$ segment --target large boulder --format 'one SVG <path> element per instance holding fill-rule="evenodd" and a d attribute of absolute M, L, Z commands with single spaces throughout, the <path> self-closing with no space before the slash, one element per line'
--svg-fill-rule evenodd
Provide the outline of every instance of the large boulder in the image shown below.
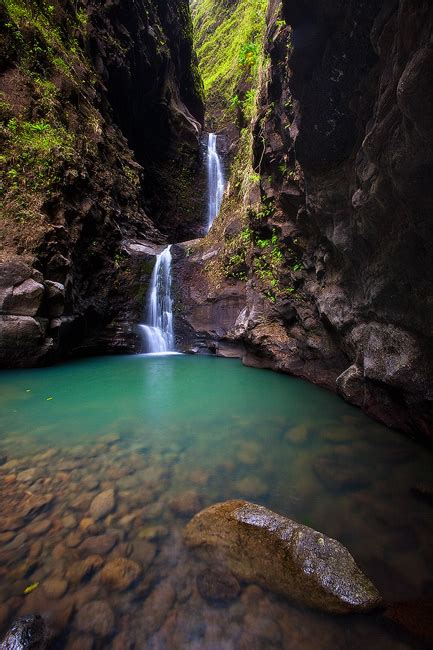
<path fill-rule="evenodd" d="M 41 283 L 37 282 L 31 278 L 28 279 L 14 287 L 11 294 L 5 301 L 4 306 L 5 310 L 11 314 L 25 316 L 35 316 L 40 308 L 44 292 L 44 287 Z"/>
<path fill-rule="evenodd" d="M 206 560 L 227 566 L 238 579 L 254 582 L 270 590 L 311 607 L 332 613 L 366 612 L 377 607 L 382 603 L 379 592 L 359 568 L 348 550 L 337 541 L 318 532 L 258 505 L 239 500 L 235 500 L 214 505 L 198 513 L 187 526 L 185 532 L 186 544 L 200 553 Z"/>
<path fill-rule="evenodd" d="M 11 297 L 14 286 L 24 282 L 30 278 L 32 274 L 32 269 L 18 257 L 16 257 L 10 260 L 0 262 L 0 310 L 5 312 L 4 303 Z"/>
<path fill-rule="evenodd" d="M 28 316 L 6 315 L 0 315 L 0 367 L 24 367 L 37 364 L 38 360 L 52 348 L 52 338 L 45 337 L 47 322 L 43 319 L 38 319 Z"/>

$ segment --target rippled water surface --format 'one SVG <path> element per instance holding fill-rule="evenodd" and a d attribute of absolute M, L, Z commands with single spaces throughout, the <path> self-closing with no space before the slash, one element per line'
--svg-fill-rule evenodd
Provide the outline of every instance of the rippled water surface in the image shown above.
<path fill-rule="evenodd" d="M 336 618 L 301 609 L 253 585 L 241 585 L 239 596 L 211 601 L 199 578 L 207 569 L 182 546 L 182 530 L 189 518 L 204 505 L 240 496 L 267 506 L 342 541 L 388 600 L 409 600 L 433 593 L 432 507 L 416 498 L 412 489 L 431 479 L 432 455 L 416 443 L 375 423 L 328 392 L 289 377 L 243 367 L 239 361 L 181 356 L 131 356 L 91 359 L 45 369 L 0 372 L 0 623 L 3 631 L 20 613 L 37 612 L 47 616 L 57 648 L 157 648 L 341 650 L 348 648 L 413 648 L 424 647 L 379 615 Z M 109 578 L 103 568 L 116 557 L 129 557 L 141 572 L 126 588 Z M 116 501 L 108 516 L 92 521 L 89 509 L 94 496 L 113 487 Z"/>

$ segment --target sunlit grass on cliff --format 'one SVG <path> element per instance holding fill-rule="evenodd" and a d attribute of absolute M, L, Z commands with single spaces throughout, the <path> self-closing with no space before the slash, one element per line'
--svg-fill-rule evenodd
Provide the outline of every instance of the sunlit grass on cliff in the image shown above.
<path fill-rule="evenodd" d="M 262 52 L 267 0 L 242 0 L 228 7 L 223 0 L 194 0 L 191 4 L 194 26 L 196 49 L 199 62 L 199 67 L 203 80 L 207 103 L 221 110 L 234 113 L 235 101 L 240 83 L 244 81 L 246 86 L 245 91 L 255 86 Z"/>

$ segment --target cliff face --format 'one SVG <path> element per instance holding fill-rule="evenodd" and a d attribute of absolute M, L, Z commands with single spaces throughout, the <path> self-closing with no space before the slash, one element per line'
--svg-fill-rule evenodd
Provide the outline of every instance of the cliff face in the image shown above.
<path fill-rule="evenodd" d="M 118 0 L 111 2 L 24 2 L 1 0 L 0 5 L 0 121 L 2 188 L 0 240 L 0 366 L 30 365 L 75 352 L 97 352 L 134 349 L 137 343 L 133 328 L 143 311 L 147 279 L 152 268 L 141 240 L 163 242 L 168 235 L 186 239 L 199 231 L 203 211 L 189 189 L 196 170 L 201 169 L 199 141 L 203 104 L 192 48 L 188 1 Z"/>
<path fill-rule="evenodd" d="M 429 2 L 356 2 L 345 3 L 283 1 L 281 17 L 276 3 L 270 4 L 268 36 L 271 67 L 262 89 L 260 114 L 255 127 L 255 162 L 260 167 L 262 199 L 271 207 L 262 228 L 277 232 L 284 256 L 283 271 L 291 270 L 290 294 L 285 302 L 278 295 L 271 306 L 250 286 L 248 308 L 238 321 L 237 333 L 248 346 L 247 362 L 281 369 L 338 390 L 346 399 L 387 423 L 414 434 L 432 436 L 433 427 L 432 298 L 433 231 L 431 225 L 433 186 L 431 182 L 433 166 L 432 62 L 433 9 Z"/>
<path fill-rule="evenodd" d="M 403 0 L 336 3 L 300 0 L 270 1 L 267 18 L 266 53 L 261 68 L 257 112 L 252 121 L 252 137 L 242 155 L 247 159 L 250 146 L 253 160 L 241 170 L 241 179 L 235 160 L 222 212 L 208 238 L 178 262 L 182 268 L 195 264 L 188 294 L 182 296 L 179 326 L 188 347 L 206 347 L 225 354 L 229 345 L 248 364 L 280 370 L 328 387 L 381 421 L 416 435 L 431 437 L 433 429 L 432 250 L 433 93 L 432 74 L 433 9 L 428 1 L 414 4 Z M 213 277 L 218 259 L 220 271 L 216 290 Z M 243 183 L 243 193 L 235 189 Z"/>

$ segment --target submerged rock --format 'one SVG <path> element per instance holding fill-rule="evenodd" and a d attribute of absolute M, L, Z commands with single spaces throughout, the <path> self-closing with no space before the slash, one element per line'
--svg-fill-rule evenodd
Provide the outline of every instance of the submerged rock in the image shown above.
<path fill-rule="evenodd" d="M 45 593 L 49 599 L 57 600 L 63 596 L 66 592 L 68 587 L 68 583 L 66 580 L 58 578 L 47 579 L 43 584 L 43 588 Z"/>
<path fill-rule="evenodd" d="M 244 501 L 238 500 L 214 505 L 197 514 L 186 527 L 185 540 L 187 545 L 198 550 L 207 559 L 225 564 L 238 579 L 255 582 L 270 590 L 306 605 L 332 613 L 364 612 L 380 606 L 382 600 L 380 594 L 367 577 L 363 574 L 346 548 L 337 541 L 261 506 Z"/>
<path fill-rule="evenodd" d="M 203 570 L 197 577 L 197 587 L 200 594 L 204 599 L 210 602 L 221 602 L 235 599 L 238 595 L 240 591 L 240 586 L 238 580 L 228 571 L 218 568 L 212 568 Z"/>
<path fill-rule="evenodd" d="M 150 636 L 160 629 L 176 599 L 176 591 L 170 582 L 167 580 L 156 586 L 145 601 L 143 607 L 140 623 L 140 631 L 146 636 Z"/>
<path fill-rule="evenodd" d="M 107 534 L 102 534 L 89 537 L 83 541 L 79 547 L 79 551 L 83 554 L 96 555 L 104 555 L 110 552 L 117 542 L 117 538 L 113 535 Z"/>
<path fill-rule="evenodd" d="M 201 500 L 197 492 L 193 490 L 189 490 L 178 495 L 172 498 L 169 503 L 170 507 L 174 513 L 178 515 L 187 517 L 192 515 L 198 511 L 202 505 Z"/>
<path fill-rule="evenodd" d="M 103 518 L 114 510 L 115 506 L 115 494 L 113 489 L 109 489 L 102 492 L 95 497 L 92 502 L 90 506 L 90 513 L 92 518 L 96 521 Z"/>
<path fill-rule="evenodd" d="M 118 558 L 106 564 L 106 565 L 102 570 L 100 576 L 102 582 L 109 587 L 121 591 L 128 589 L 138 578 L 141 573 L 141 567 L 134 561 L 124 558 Z"/>
<path fill-rule="evenodd" d="M 82 608 L 78 612 L 75 621 L 75 626 L 80 632 L 87 633 L 92 633 L 100 637 L 106 637 L 111 635 L 114 630 L 115 618 L 112 610 L 107 602 L 100 600 L 96 600 L 92 602 L 84 604 Z"/>
<path fill-rule="evenodd" d="M 21 618 L 14 622 L 6 636 L 0 644 L 0 650 L 43 650 L 48 647 L 48 636 L 45 623 L 41 616 L 30 615 Z"/>
<path fill-rule="evenodd" d="M 104 560 L 100 555 L 90 555 L 85 560 L 74 562 L 68 569 L 66 575 L 67 577 L 72 583 L 77 584 L 91 577 L 103 564 Z"/>

